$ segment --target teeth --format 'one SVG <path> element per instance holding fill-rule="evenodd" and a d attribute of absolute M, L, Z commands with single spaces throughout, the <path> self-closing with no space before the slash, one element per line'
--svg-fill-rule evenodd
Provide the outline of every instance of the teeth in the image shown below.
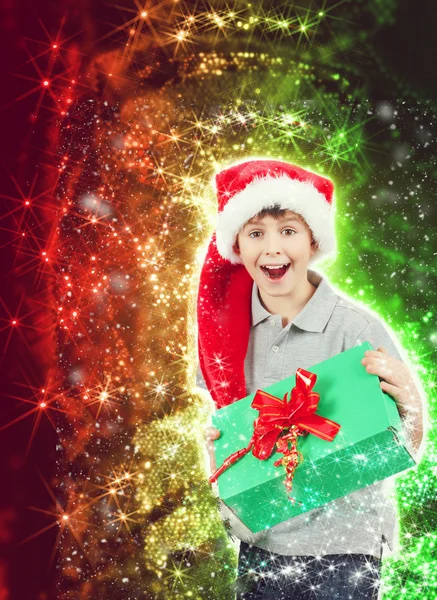
<path fill-rule="evenodd" d="M 286 266 L 290 263 L 288 263 L 283 265 L 278 265 L 270 266 L 264 265 L 265 268 L 272 269 L 278 269 Z"/>

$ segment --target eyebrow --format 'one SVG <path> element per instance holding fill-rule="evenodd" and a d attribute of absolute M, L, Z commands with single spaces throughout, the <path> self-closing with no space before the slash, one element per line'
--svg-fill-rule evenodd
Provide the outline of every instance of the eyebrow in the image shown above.
<path fill-rule="evenodd" d="M 283 222 L 292 222 L 301 223 L 301 222 L 298 218 L 294 217 L 281 217 L 276 220 Z M 262 219 L 255 219 L 253 218 L 248 220 L 245 226 L 245 227 L 249 225 L 255 225 L 260 223 Z"/>

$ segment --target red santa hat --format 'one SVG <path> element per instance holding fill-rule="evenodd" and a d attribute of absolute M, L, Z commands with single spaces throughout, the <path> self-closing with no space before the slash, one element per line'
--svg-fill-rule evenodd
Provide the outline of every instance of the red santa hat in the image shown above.
<path fill-rule="evenodd" d="M 251 321 L 251 296 L 253 281 L 233 247 L 239 232 L 246 222 L 262 210 L 276 205 L 301 215 L 308 225 L 318 245 L 318 251 L 312 256 L 311 262 L 335 251 L 335 238 L 332 202 L 333 198 L 333 183 L 328 179 L 287 162 L 277 160 L 255 159 L 232 165 L 215 175 L 215 186 L 218 202 L 217 226 L 210 242 L 201 272 L 197 302 L 198 348 L 200 366 L 206 384 L 217 407 L 225 406 L 247 395 L 244 368 L 244 361 L 247 351 Z"/>

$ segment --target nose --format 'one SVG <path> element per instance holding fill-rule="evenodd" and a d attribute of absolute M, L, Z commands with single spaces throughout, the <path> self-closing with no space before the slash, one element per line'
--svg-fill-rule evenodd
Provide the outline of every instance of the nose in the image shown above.
<path fill-rule="evenodd" d="M 275 235 L 271 236 L 266 236 L 265 241 L 265 254 L 269 256 L 276 255 L 280 255 L 281 253 L 281 243 L 280 245 L 281 240 Z"/>

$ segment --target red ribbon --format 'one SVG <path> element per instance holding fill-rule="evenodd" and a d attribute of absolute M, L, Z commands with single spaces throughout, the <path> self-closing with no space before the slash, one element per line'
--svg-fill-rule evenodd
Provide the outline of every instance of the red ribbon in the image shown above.
<path fill-rule="evenodd" d="M 315 414 L 317 409 L 320 396 L 317 392 L 312 391 L 317 379 L 315 374 L 299 368 L 296 373 L 296 386 L 281 399 L 261 390 L 257 390 L 253 400 L 251 406 L 259 411 L 259 415 L 254 422 L 254 431 L 248 446 L 230 455 L 218 469 L 209 478 L 210 483 L 217 481 L 218 477 L 230 466 L 251 450 L 253 455 L 260 460 L 265 460 L 270 457 L 276 446 L 276 450 L 285 455 L 273 464 L 276 465 L 282 464 L 286 467 L 287 477 L 285 481 L 287 490 L 291 492 L 291 481 L 296 467 L 302 459 L 302 455 L 296 450 L 297 436 L 309 433 L 327 441 L 333 441 L 339 430 L 340 425 L 324 417 Z M 288 433 L 281 435 L 288 428 Z"/>

